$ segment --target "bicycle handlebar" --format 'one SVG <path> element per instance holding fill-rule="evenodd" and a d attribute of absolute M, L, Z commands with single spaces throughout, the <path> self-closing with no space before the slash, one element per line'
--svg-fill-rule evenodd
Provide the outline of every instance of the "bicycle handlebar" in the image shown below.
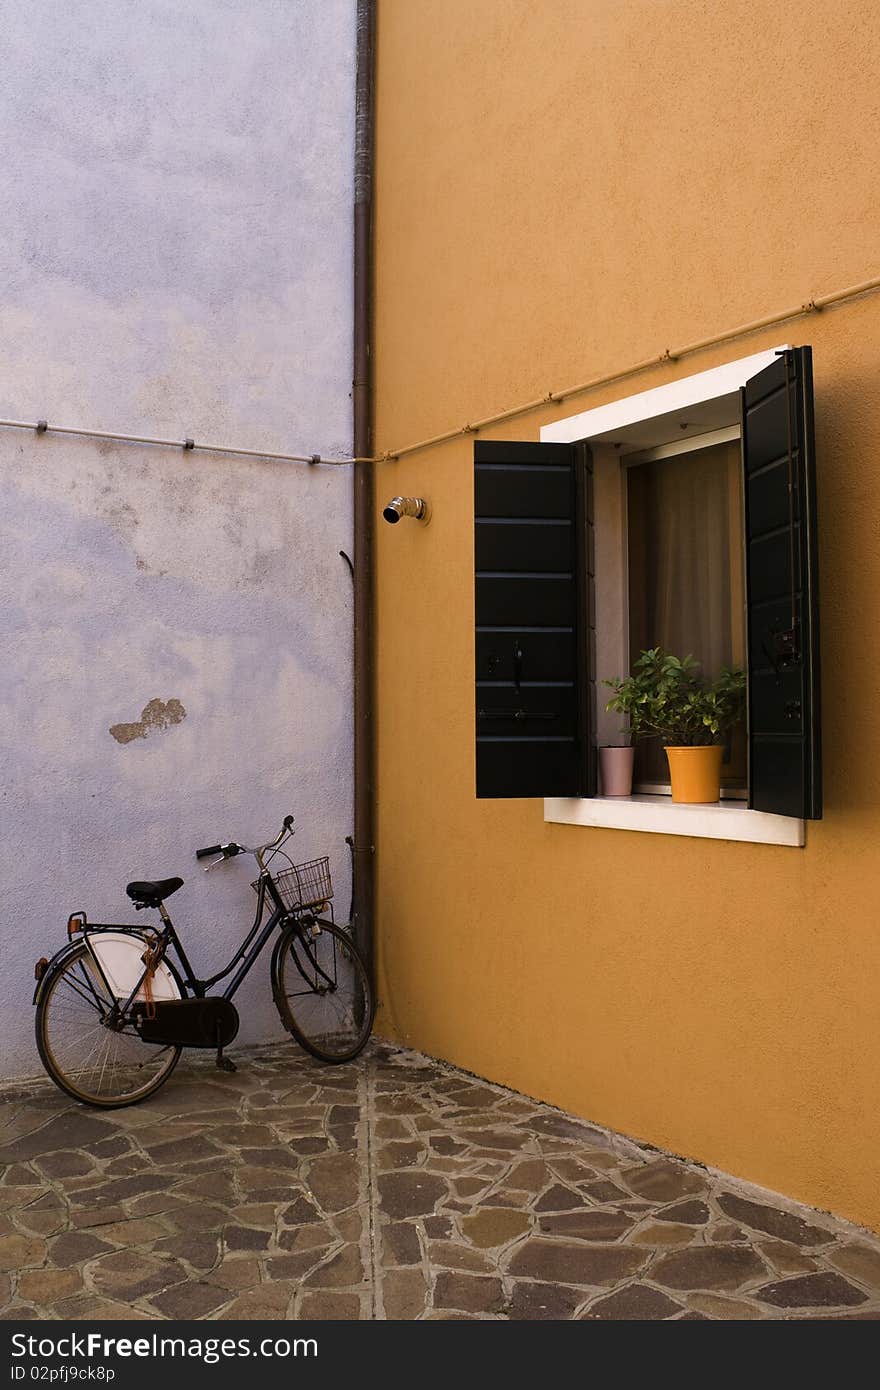
<path fill-rule="evenodd" d="M 294 818 L 291 814 L 284 818 L 282 829 L 276 839 L 263 845 L 255 847 L 246 847 L 233 842 L 205 847 L 196 851 L 196 858 L 199 859 L 220 854 L 224 859 L 230 858 L 242 853 L 249 853 L 260 854 L 266 850 L 275 848 L 280 845 L 286 834 L 291 833 L 294 822 Z"/>

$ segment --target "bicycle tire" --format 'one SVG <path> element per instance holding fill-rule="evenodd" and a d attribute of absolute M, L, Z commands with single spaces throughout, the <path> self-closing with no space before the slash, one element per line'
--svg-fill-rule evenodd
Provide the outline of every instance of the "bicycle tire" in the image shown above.
<path fill-rule="evenodd" d="M 375 1003 L 365 963 L 348 933 L 332 922 L 319 920 L 312 926 L 294 925 L 285 930 L 273 959 L 273 996 L 284 1026 L 304 1049 L 317 1059 L 330 1064 L 340 1064 L 354 1059 L 363 1049 L 370 1037 L 375 1010 Z"/>
<path fill-rule="evenodd" d="M 116 1109 L 139 1103 L 155 1093 L 168 1080 L 179 1060 L 183 1048 L 178 1045 L 162 1047 L 142 1042 L 133 1031 L 119 1033 L 103 1027 L 100 1021 L 101 1006 L 108 1002 L 107 990 L 94 968 L 87 947 L 83 945 L 51 970 L 41 991 L 35 1017 L 36 1044 L 41 1061 L 49 1077 L 60 1090 L 75 1100 L 98 1109 Z M 114 1075 L 121 1081 L 126 1073 L 136 1073 L 151 1060 L 161 1061 L 145 1084 L 124 1092 L 112 1089 Z M 72 1061 L 57 1056 L 61 1043 L 59 1036 L 65 1026 L 62 1015 L 65 1008 L 74 1029 Z M 98 1039 L 84 1057 L 86 1063 L 96 1058 L 87 1071 L 81 1065 L 79 1085 L 71 1073 L 76 1051 L 88 1049 L 90 1037 Z M 99 1074 L 98 1090 L 90 1089 L 83 1076 Z M 168 968 L 182 999 L 184 993 L 179 977 L 169 963 Z M 58 990 L 66 983 L 69 997 L 59 995 Z M 123 1048 L 127 1049 L 127 1059 L 118 1055 Z M 101 1091 L 106 1075 L 108 1090 Z M 99 1015 L 92 1021 L 91 1013 Z"/>

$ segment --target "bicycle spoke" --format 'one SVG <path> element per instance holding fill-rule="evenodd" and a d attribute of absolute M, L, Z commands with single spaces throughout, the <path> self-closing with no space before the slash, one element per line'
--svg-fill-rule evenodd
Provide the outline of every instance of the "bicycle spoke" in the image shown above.
<path fill-rule="evenodd" d="M 69 976 L 64 978 L 64 984 L 66 988 L 79 997 L 84 1000 L 86 1004 L 99 1014 L 103 1013 L 102 1005 L 97 1001 L 97 996 L 90 998 L 88 994 L 72 979 Z"/>
<path fill-rule="evenodd" d="M 103 1095 L 103 1086 L 104 1074 L 110 1050 L 112 1038 L 109 1032 L 107 1032 L 105 1044 L 101 1054 L 102 1058 L 102 1064 L 97 1089 L 97 1094 Z"/>

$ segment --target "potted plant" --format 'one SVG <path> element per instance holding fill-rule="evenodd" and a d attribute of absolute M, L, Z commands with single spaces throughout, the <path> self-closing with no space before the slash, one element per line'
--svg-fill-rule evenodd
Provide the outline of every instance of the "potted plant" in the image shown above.
<path fill-rule="evenodd" d="M 669 765 L 673 802 L 704 803 L 720 800 L 720 772 L 724 745 L 731 729 L 744 718 L 746 677 L 743 669 L 724 667 L 714 682 L 708 682 L 699 675 L 699 663 L 690 655 L 680 659 L 659 647 L 642 652 L 630 677 L 607 682 L 614 693 L 605 708 L 627 715 L 635 737 L 653 734 L 662 737 Z"/>
<path fill-rule="evenodd" d="M 632 789 L 635 743 L 639 737 L 654 732 L 644 726 L 645 707 L 643 681 L 633 677 L 623 681 L 604 681 L 615 690 L 615 694 L 605 707 L 625 717 L 625 724 L 621 731 L 622 743 L 615 745 L 604 745 L 599 747 L 599 765 L 603 795 L 610 797 L 627 797 L 631 795 Z"/>

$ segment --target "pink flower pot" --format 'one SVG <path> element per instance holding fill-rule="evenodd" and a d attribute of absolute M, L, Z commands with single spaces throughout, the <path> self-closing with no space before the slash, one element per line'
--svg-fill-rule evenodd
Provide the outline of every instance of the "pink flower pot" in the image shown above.
<path fill-rule="evenodd" d="M 602 794 L 607 797 L 629 797 L 632 792 L 634 750 L 633 746 L 623 747 L 600 747 L 599 758 Z"/>

